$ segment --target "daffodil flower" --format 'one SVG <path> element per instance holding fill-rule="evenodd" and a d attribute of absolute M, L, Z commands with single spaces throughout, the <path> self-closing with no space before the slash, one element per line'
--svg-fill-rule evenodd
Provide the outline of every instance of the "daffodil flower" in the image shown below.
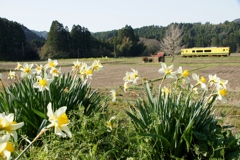
<path fill-rule="evenodd" d="M 218 95 L 217 99 L 218 99 L 224 103 L 228 102 L 227 101 L 226 97 L 227 93 L 226 89 L 223 88 L 218 90 Z"/>
<path fill-rule="evenodd" d="M 92 67 L 93 71 L 97 71 L 101 70 L 103 66 L 102 65 L 100 62 L 100 60 L 95 60 L 92 65 Z"/>
<path fill-rule="evenodd" d="M 48 62 L 45 67 L 46 69 L 49 68 L 56 68 L 56 67 L 58 64 L 57 60 L 53 60 L 49 58 L 48 61 Z"/>
<path fill-rule="evenodd" d="M 186 82 L 186 83 L 190 83 L 189 72 L 190 71 L 186 70 L 183 71 L 181 66 L 180 66 L 177 71 L 178 74 L 180 74 L 180 77 L 178 78 L 184 78 Z"/>
<path fill-rule="evenodd" d="M 206 81 L 204 77 L 202 75 L 201 79 L 198 77 L 200 76 L 195 73 L 193 73 L 192 76 L 193 79 L 197 81 L 197 84 L 194 86 L 201 85 L 201 88 L 206 89 L 207 89 L 207 87 L 205 83 Z"/>
<path fill-rule="evenodd" d="M 22 68 L 19 69 L 23 72 L 21 72 L 21 77 L 26 77 L 31 78 L 31 77 L 34 72 L 33 68 L 32 70 L 33 64 L 24 63 Z"/>
<path fill-rule="evenodd" d="M 127 71 L 126 74 L 126 76 L 122 79 L 126 82 L 132 82 L 133 81 L 131 77 L 131 73 Z"/>
<path fill-rule="evenodd" d="M 10 70 L 9 74 L 8 75 L 8 79 L 15 79 L 16 77 L 16 73 L 15 72 Z"/>
<path fill-rule="evenodd" d="M 20 128 L 24 125 L 24 122 L 22 122 L 18 123 L 14 121 L 14 114 L 10 113 L 12 114 L 5 115 L 5 113 L 1 113 L 0 116 L 0 131 L 5 131 L 13 137 L 16 142 L 17 140 L 17 134 L 16 130 Z"/>
<path fill-rule="evenodd" d="M 128 82 L 124 82 L 124 92 L 127 92 L 128 86 Z"/>
<path fill-rule="evenodd" d="M 42 73 L 43 67 L 41 63 L 41 65 L 37 65 L 36 63 L 36 67 L 35 70 L 37 75 L 40 75 Z"/>
<path fill-rule="evenodd" d="M 78 60 L 73 62 L 74 66 L 72 66 L 72 72 L 78 72 L 79 71 L 81 66 L 82 66 L 82 62 L 79 62 Z"/>
<path fill-rule="evenodd" d="M 111 92 L 112 98 L 112 102 L 115 102 L 116 100 L 116 91 L 114 90 L 109 91 Z"/>
<path fill-rule="evenodd" d="M 213 75 L 209 75 L 209 81 L 208 81 L 211 87 L 214 83 L 214 85 L 217 85 L 218 81 L 219 83 L 220 78 L 215 75 L 217 74 Z"/>
<path fill-rule="evenodd" d="M 18 62 L 17 61 L 17 65 L 15 69 L 13 70 L 20 70 L 23 66 Z"/>
<path fill-rule="evenodd" d="M 70 131 L 68 126 L 67 126 L 70 122 L 65 112 L 66 112 L 67 107 L 65 106 L 62 107 L 58 109 L 57 109 L 54 113 L 52 109 L 52 105 L 50 102 L 47 107 L 47 115 L 51 124 L 47 126 L 47 128 L 54 127 L 55 129 L 55 134 L 64 137 L 66 137 L 67 134 L 71 139 L 72 135 L 71 131 Z"/>
<path fill-rule="evenodd" d="M 59 76 L 61 72 L 61 68 L 58 69 L 54 67 L 52 69 L 51 67 L 50 74 L 54 77 L 59 77 Z"/>
<path fill-rule="evenodd" d="M 110 128 L 111 131 L 114 127 L 114 123 L 115 123 L 116 116 L 112 116 L 114 117 L 111 117 L 109 121 L 107 123 L 107 127 Z"/>
<path fill-rule="evenodd" d="M 12 144 L 12 143 L 9 142 L 10 136 L 8 135 L 2 135 L 4 136 L 0 137 L 0 157 L 4 158 L 5 159 L 10 160 L 11 158 L 11 153 L 14 152 L 14 148 Z"/>
<path fill-rule="evenodd" d="M 228 80 L 220 79 L 219 80 L 217 84 L 217 88 L 222 88 L 226 89 L 226 85 L 228 82 Z"/>
<path fill-rule="evenodd" d="M 173 72 L 173 65 L 166 67 L 168 66 L 164 63 L 161 63 L 162 68 L 161 68 L 157 71 L 161 74 L 164 74 L 164 77 L 167 78 L 176 78 L 176 73 L 178 72 Z"/>
<path fill-rule="evenodd" d="M 37 88 L 40 90 L 38 91 L 42 91 L 46 90 L 44 89 L 49 90 L 50 82 L 51 84 L 52 79 L 48 79 L 47 73 L 46 75 L 45 73 L 44 78 L 40 77 L 42 76 L 36 76 L 36 77 L 38 81 L 33 84 L 34 89 L 35 88 Z"/>
<path fill-rule="evenodd" d="M 171 93 L 171 91 L 168 87 L 164 86 L 161 90 L 162 91 L 162 95 L 167 95 Z"/>
<path fill-rule="evenodd" d="M 133 69 L 131 70 L 134 71 L 130 73 L 131 78 L 133 83 L 136 84 L 138 79 L 139 79 L 138 72 L 137 70 Z"/>

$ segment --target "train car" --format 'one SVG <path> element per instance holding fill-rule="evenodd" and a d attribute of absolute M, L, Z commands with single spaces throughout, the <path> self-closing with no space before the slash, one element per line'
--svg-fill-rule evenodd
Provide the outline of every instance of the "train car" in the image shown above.
<path fill-rule="evenodd" d="M 181 49 L 181 56 L 184 57 L 196 57 L 213 56 L 230 56 L 230 47 L 200 47 L 198 48 L 189 48 Z"/>

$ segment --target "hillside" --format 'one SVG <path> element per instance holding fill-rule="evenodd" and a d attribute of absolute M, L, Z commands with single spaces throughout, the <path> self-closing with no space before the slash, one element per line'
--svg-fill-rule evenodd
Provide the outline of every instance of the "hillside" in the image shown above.
<path fill-rule="evenodd" d="M 25 34 L 26 39 L 29 43 L 30 42 L 33 40 L 45 41 L 45 38 L 43 37 L 38 36 L 37 34 L 30 30 L 26 27 L 23 25 L 21 25 L 22 28 Z"/>

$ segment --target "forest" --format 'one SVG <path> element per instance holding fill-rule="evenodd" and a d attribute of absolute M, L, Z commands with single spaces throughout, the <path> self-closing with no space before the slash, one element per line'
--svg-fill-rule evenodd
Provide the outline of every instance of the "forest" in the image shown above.
<path fill-rule="evenodd" d="M 183 32 L 183 38 L 181 43 L 187 48 L 196 47 L 206 47 L 229 46 L 231 49 L 231 53 L 240 52 L 240 25 L 239 18 L 231 22 L 227 21 L 223 23 L 218 24 L 204 23 L 206 24 L 196 23 L 172 23 L 165 27 L 152 25 L 153 26 L 145 26 L 133 29 L 129 24 L 120 29 L 110 31 L 93 33 L 85 27 L 78 25 L 73 25 L 70 32 L 68 27 L 57 21 L 53 21 L 50 27 L 50 31 L 48 33 L 47 39 L 39 36 L 22 25 L 17 22 L 10 21 L 0 17 L 0 60 L 9 61 L 34 60 L 52 58 L 78 58 L 101 57 L 105 56 L 112 57 L 127 57 L 148 55 L 155 54 L 161 50 L 159 43 L 164 38 L 166 31 L 170 25 L 177 25 Z"/>

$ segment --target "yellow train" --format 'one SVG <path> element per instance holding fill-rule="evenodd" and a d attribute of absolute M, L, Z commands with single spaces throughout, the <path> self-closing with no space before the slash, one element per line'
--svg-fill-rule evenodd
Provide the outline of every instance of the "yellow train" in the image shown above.
<path fill-rule="evenodd" d="M 181 56 L 184 57 L 196 57 L 213 56 L 230 56 L 230 47 L 200 47 L 198 48 L 189 48 L 181 49 Z"/>

